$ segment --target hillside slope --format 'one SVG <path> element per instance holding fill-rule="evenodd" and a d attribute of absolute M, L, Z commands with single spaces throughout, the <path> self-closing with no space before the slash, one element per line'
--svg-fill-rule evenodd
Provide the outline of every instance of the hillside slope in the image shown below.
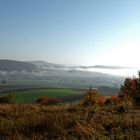
<path fill-rule="evenodd" d="M 30 63 L 35 65 L 40 68 L 45 68 L 43 67 L 49 68 L 53 68 L 51 67 L 56 68 L 64 68 L 66 66 L 59 64 L 51 63 L 39 60 L 35 60 L 37 61 L 27 61 Z"/>
<path fill-rule="evenodd" d="M 37 69 L 36 65 L 26 62 L 11 60 L 0 60 L 0 71 L 8 71 L 6 72 L 15 71 L 23 71 L 24 70 L 29 72 L 36 71 L 38 68 Z"/>

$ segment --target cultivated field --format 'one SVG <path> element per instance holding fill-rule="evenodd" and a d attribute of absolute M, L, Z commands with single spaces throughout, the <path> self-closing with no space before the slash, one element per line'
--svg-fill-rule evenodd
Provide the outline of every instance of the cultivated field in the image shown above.
<path fill-rule="evenodd" d="M 0 97 L 5 96 L 10 93 L 15 93 L 16 95 L 16 103 L 32 103 L 40 97 L 43 96 L 47 96 L 51 98 L 63 98 L 63 101 L 66 102 L 74 102 L 77 100 L 81 99 L 81 98 L 89 86 L 83 87 L 78 87 L 78 85 L 74 87 L 72 85 L 69 87 L 65 86 L 65 83 L 56 83 L 56 84 L 49 82 L 51 81 L 43 80 L 14 80 L 10 81 L 6 81 L 6 83 L 2 85 L 1 83 L 0 88 Z M 99 91 L 102 95 L 107 96 L 113 95 L 117 93 L 118 91 L 118 89 L 113 89 L 109 87 L 102 87 L 98 89 L 100 90 Z M 94 89 L 94 86 L 93 87 Z"/>
<path fill-rule="evenodd" d="M 43 96 L 47 96 L 51 98 L 64 98 L 64 100 L 69 98 L 70 99 L 72 100 L 70 101 L 74 101 L 78 99 L 79 96 L 79 99 L 83 96 L 84 90 L 83 91 L 81 90 L 68 89 L 60 88 L 46 88 L 44 89 L 29 89 L 18 91 L 15 92 L 16 96 L 16 102 L 19 103 L 32 103 L 40 97 Z M 8 94 L 6 93 L 2 94 L 0 94 L 0 97 L 5 96 Z"/>

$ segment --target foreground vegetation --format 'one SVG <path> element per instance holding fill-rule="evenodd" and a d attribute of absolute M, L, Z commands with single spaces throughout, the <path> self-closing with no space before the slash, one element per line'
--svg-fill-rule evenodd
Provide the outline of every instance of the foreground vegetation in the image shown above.
<path fill-rule="evenodd" d="M 83 108 L 74 105 L 52 106 L 46 106 L 34 104 L 30 104 L 10 105 L 0 105 L 0 138 L 3 140 L 31 140 L 53 140 L 51 139 L 74 140 L 80 139 L 82 140 L 86 139 L 93 140 L 91 139 L 106 140 L 114 140 L 114 139 L 118 140 L 122 139 L 135 140 L 140 139 L 140 112 L 139 108 L 135 107 L 131 107 L 128 111 L 123 113 L 119 113 L 117 108 L 114 106 L 97 107 Z"/>
<path fill-rule="evenodd" d="M 63 104 L 59 102 L 59 104 L 55 105 L 57 102 L 46 96 L 40 97 L 35 103 L 31 104 L 0 104 L 0 138 L 3 140 L 35 140 L 80 140 L 86 140 L 84 139 L 93 140 L 135 140 L 140 139 L 140 119 L 139 121 L 140 113 L 140 107 L 135 105 L 133 98 L 127 96 L 123 97 L 115 96 L 111 96 L 110 98 L 106 98 L 99 95 L 96 90 L 90 88 L 82 99 L 78 104 Z M 12 95 L 8 95 L 9 99 L 14 99 Z"/>
<path fill-rule="evenodd" d="M 124 81 L 124 85 L 122 85 L 119 93 L 117 96 L 113 96 L 106 98 L 102 96 L 94 89 L 90 88 L 86 93 L 78 104 L 65 104 L 59 100 L 55 100 L 46 96 L 39 97 L 34 103 L 30 104 L 15 104 L 15 94 L 10 94 L 0 99 L 0 139 L 5 140 L 86 140 L 139 140 L 140 138 L 140 105 L 139 107 L 140 99 L 140 73 L 138 78 L 128 78 Z"/>

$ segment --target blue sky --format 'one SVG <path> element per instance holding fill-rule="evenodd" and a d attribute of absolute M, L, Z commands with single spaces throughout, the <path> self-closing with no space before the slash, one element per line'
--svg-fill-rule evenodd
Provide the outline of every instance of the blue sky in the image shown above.
<path fill-rule="evenodd" d="M 0 59 L 32 60 L 41 60 L 63 64 L 93 65 L 100 64 L 106 65 L 135 66 L 139 66 L 140 64 L 137 60 L 140 60 L 139 50 L 140 46 L 140 1 L 138 0 L 0 0 Z"/>

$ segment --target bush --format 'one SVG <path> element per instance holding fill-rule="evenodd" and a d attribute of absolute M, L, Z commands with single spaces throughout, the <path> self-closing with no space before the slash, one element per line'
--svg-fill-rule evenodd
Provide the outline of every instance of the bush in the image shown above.
<path fill-rule="evenodd" d="M 127 112 L 127 107 L 124 105 L 122 105 L 118 107 L 118 112 L 121 113 Z"/>
<path fill-rule="evenodd" d="M 0 98 L 0 103 L 9 103 L 14 104 L 16 101 L 16 94 L 15 93 L 11 93 L 6 96 Z"/>
<path fill-rule="evenodd" d="M 44 105 L 54 105 L 60 102 L 56 99 L 49 98 L 48 96 L 44 96 L 40 97 L 40 98 L 36 100 L 36 104 L 37 103 Z"/>
<path fill-rule="evenodd" d="M 121 101 L 120 97 L 118 96 L 111 96 L 110 99 L 113 103 L 115 105 L 119 104 Z"/>
<path fill-rule="evenodd" d="M 128 96 L 125 95 L 122 99 L 121 98 L 120 104 L 128 107 L 128 106 L 132 106 L 134 103 L 134 99 L 132 97 Z"/>
<path fill-rule="evenodd" d="M 98 94 L 96 90 L 91 88 L 86 92 L 86 93 L 82 100 L 81 100 L 80 104 L 85 107 L 87 107 L 94 106 L 96 104 L 96 100 L 98 96 Z"/>
<path fill-rule="evenodd" d="M 128 96 L 132 98 L 135 102 L 137 105 L 140 101 L 140 71 L 139 73 L 139 77 L 138 78 L 132 77 L 134 78 L 126 78 L 123 85 L 121 87 L 119 95 L 120 98 L 124 99 L 124 97 Z"/>
<path fill-rule="evenodd" d="M 101 96 L 98 96 L 100 97 L 97 97 L 96 101 L 96 105 L 97 104 L 101 106 L 104 105 L 105 101 L 106 101 L 105 97 Z"/>
<path fill-rule="evenodd" d="M 110 98 L 108 99 L 103 103 L 106 105 L 110 105 L 108 106 L 113 105 L 113 102 Z"/>

